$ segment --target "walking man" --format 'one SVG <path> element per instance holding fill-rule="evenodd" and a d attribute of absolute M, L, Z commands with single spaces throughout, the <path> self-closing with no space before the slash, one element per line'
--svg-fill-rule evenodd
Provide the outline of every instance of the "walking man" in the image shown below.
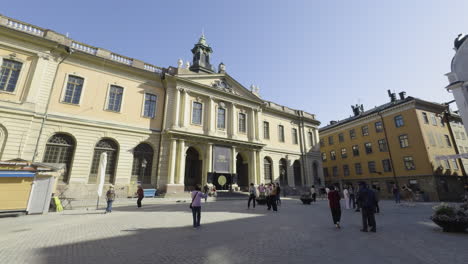
<path fill-rule="evenodd" d="M 115 194 L 114 187 L 111 185 L 106 193 L 107 206 L 106 211 L 105 213 L 109 213 L 112 212 L 112 206 L 113 202 L 115 199 Z"/>
<path fill-rule="evenodd" d="M 339 194 L 338 191 L 336 191 L 334 186 L 330 186 L 328 194 L 329 206 L 330 207 L 332 216 L 333 222 L 337 228 L 340 228 L 341 211 L 340 200 L 341 199 Z"/>
<path fill-rule="evenodd" d="M 137 201 L 137 207 L 139 208 L 143 207 L 142 206 L 141 202 L 144 197 L 144 193 L 142 188 L 141 185 L 139 185 L 137 191 L 138 200 Z"/>
<path fill-rule="evenodd" d="M 367 187 L 367 186 L 364 182 L 360 182 L 360 189 L 358 195 L 358 204 L 360 204 L 362 212 L 362 220 L 363 228 L 360 230 L 363 232 L 368 232 L 368 226 L 371 232 L 376 232 L 376 226 L 375 215 L 374 215 L 376 207 L 376 202 L 377 204 L 375 193 Z"/>
<path fill-rule="evenodd" d="M 310 190 L 310 192 L 312 196 L 312 201 L 315 202 L 316 202 L 316 190 L 314 185 L 313 184 Z"/>
<path fill-rule="evenodd" d="M 394 196 L 395 202 L 396 203 L 398 203 L 396 204 L 400 203 L 400 192 L 399 187 L 395 184 L 393 184 L 392 192 Z"/>
<path fill-rule="evenodd" d="M 253 207 L 254 209 L 256 204 L 256 200 L 255 200 L 257 195 L 256 194 L 256 189 L 253 183 L 251 183 L 249 189 L 249 194 L 248 205 L 248 209 L 250 209 L 250 204 L 253 199 Z"/>
<path fill-rule="evenodd" d="M 349 206 L 353 208 L 354 209 L 356 208 L 355 193 L 353 185 L 350 185 L 348 189 L 350 199 L 349 202 Z"/>

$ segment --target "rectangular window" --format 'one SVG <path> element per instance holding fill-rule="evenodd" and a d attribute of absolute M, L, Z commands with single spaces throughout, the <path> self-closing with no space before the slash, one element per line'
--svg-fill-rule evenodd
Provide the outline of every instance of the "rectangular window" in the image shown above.
<path fill-rule="evenodd" d="M 390 172 L 392 171 L 391 166 L 390 159 L 384 159 L 386 160 L 382 160 L 382 164 L 384 172 Z"/>
<path fill-rule="evenodd" d="M 452 166 L 454 170 L 458 170 L 459 169 L 458 166 L 456 159 L 452 159 L 451 162 L 452 160 Z"/>
<path fill-rule="evenodd" d="M 202 115 L 203 107 L 202 103 L 197 102 L 193 102 L 192 107 L 192 123 L 194 124 L 201 125 L 202 123 Z"/>
<path fill-rule="evenodd" d="M 69 75 L 68 78 L 65 94 L 63 100 L 63 102 L 74 104 L 79 104 L 80 102 L 81 95 L 84 81 L 84 79 L 76 76 Z"/>
<path fill-rule="evenodd" d="M 284 127 L 281 125 L 278 126 L 278 131 L 279 141 L 281 142 L 285 142 L 284 133 Z"/>
<path fill-rule="evenodd" d="M 339 172 L 338 173 L 338 168 L 339 167 L 335 166 L 332 168 L 333 172 L 333 176 L 338 176 Z"/>
<path fill-rule="evenodd" d="M 325 162 L 327 159 L 326 153 L 324 152 L 321 153 L 322 158 L 323 159 L 321 160 Z"/>
<path fill-rule="evenodd" d="M 398 129 L 398 127 L 402 127 L 404 125 L 404 121 L 402 116 L 400 115 L 394 117 L 395 125 Z"/>
<path fill-rule="evenodd" d="M 325 143 L 323 138 L 321 139 L 320 140 L 320 146 L 323 147 L 325 146 Z"/>
<path fill-rule="evenodd" d="M 353 156 L 359 156 L 359 149 L 358 145 L 354 145 L 352 146 Z"/>
<path fill-rule="evenodd" d="M 360 163 L 355 163 L 355 167 L 356 175 L 362 175 L 362 167 Z"/>
<path fill-rule="evenodd" d="M 264 121 L 263 124 L 264 139 L 270 139 L 269 123 L 269 122 Z"/>
<path fill-rule="evenodd" d="M 349 132 L 350 138 L 352 139 L 356 138 L 356 136 L 355 129 L 351 129 Z"/>
<path fill-rule="evenodd" d="M 450 139 L 448 135 L 444 135 L 447 147 L 451 147 L 452 145 Z"/>
<path fill-rule="evenodd" d="M 378 140 L 378 143 L 380 152 L 387 152 L 388 150 L 387 144 L 385 139 L 382 139 Z"/>
<path fill-rule="evenodd" d="M 373 161 L 369 161 L 368 163 L 368 167 L 369 173 L 375 173 L 376 171 L 375 162 Z"/>
<path fill-rule="evenodd" d="M 400 147 L 403 148 L 405 148 L 409 146 L 408 137 L 408 135 L 406 134 L 402 135 L 400 135 L 399 138 Z"/>
<path fill-rule="evenodd" d="M 19 76 L 22 65 L 22 63 L 16 61 L 5 59 L 3 59 L 2 65 L 0 71 L 0 91 L 13 92 L 15 91 L 16 86 Z"/>
<path fill-rule="evenodd" d="M 108 110 L 116 112 L 120 112 L 123 95 L 123 88 L 118 86 L 112 85 L 111 84 L 109 92 L 107 110 Z"/>
<path fill-rule="evenodd" d="M 144 117 L 154 118 L 155 116 L 156 110 L 157 96 L 152 94 L 146 93 L 145 94 L 144 113 Z"/>
<path fill-rule="evenodd" d="M 439 119 L 441 127 L 445 127 L 445 125 L 444 120 L 442 116 L 439 116 Z"/>
<path fill-rule="evenodd" d="M 436 142 L 433 134 L 431 131 L 428 131 L 427 134 L 428 139 L 431 146 L 435 147 L 436 146 Z"/>
<path fill-rule="evenodd" d="M 292 128 L 292 132 L 293 144 L 298 144 L 298 139 L 297 130 L 296 128 Z"/>
<path fill-rule="evenodd" d="M 328 139 L 328 141 L 329 145 L 333 145 L 334 141 L 333 143 L 333 136 L 329 136 Z"/>
<path fill-rule="evenodd" d="M 415 170 L 415 166 L 414 162 L 413 157 L 409 156 L 407 156 L 403 158 L 405 168 L 407 169 L 405 170 Z"/>
<path fill-rule="evenodd" d="M 450 163 L 449 160 L 444 160 L 446 170 L 447 169 L 451 169 Z"/>
<path fill-rule="evenodd" d="M 220 129 L 225 129 L 226 127 L 226 109 L 222 108 L 219 107 L 217 113 L 217 128 Z"/>
<path fill-rule="evenodd" d="M 344 142 L 344 135 L 345 134 L 341 133 L 337 136 L 339 137 L 339 142 Z"/>
<path fill-rule="evenodd" d="M 330 159 L 332 160 L 336 160 L 336 154 L 334 150 L 332 151 L 330 151 Z"/>
<path fill-rule="evenodd" d="M 460 132 L 460 133 L 462 140 L 466 140 L 466 136 L 464 132 Z"/>
<path fill-rule="evenodd" d="M 329 177 L 329 175 L 328 168 L 323 168 L 324 177 Z"/>
<path fill-rule="evenodd" d="M 423 120 L 425 124 L 428 124 L 429 122 L 429 120 L 426 112 L 422 112 Z"/>
<path fill-rule="evenodd" d="M 432 125 L 437 126 L 437 121 L 436 117 L 434 113 L 432 113 L 430 114 Z"/>
<path fill-rule="evenodd" d="M 342 148 L 341 151 L 341 157 L 343 158 L 347 158 L 347 153 L 346 148 Z"/>
<path fill-rule="evenodd" d="M 369 135 L 368 126 L 363 126 L 364 127 L 361 127 L 363 137 L 364 136 L 368 136 Z"/>
<path fill-rule="evenodd" d="M 368 143 L 365 143 L 365 149 L 367 154 L 373 153 L 372 152 L 372 144 L 370 142 L 366 142 Z"/>
<path fill-rule="evenodd" d="M 350 174 L 349 166 L 347 165 L 343 165 L 343 172 L 344 176 L 349 176 Z"/>
<path fill-rule="evenodd" d="M 383 130 L 383 125 L 381 121 L 377 121 L 379 122 L 375 122 L 375 131 L 378 132 L 382 132 Z"/>
<path fill-rule="evenodd" d="M 246 125 L 246 114 L 244 113 L 239 113 L 238 116 L 238 131 L 242 133 L 246 133 L 247 130 Z"/>
<path fill-rule="evenodd" d="M 460 139 L 460 133 L 457 131 L 454 132 L 455 138 L 456 139 Z"/>
<path fill-rule="evenodd" d="M 311 148 L 313 145 L 313 136 L 312 132 L 308 132 L 308 135 Z"/>

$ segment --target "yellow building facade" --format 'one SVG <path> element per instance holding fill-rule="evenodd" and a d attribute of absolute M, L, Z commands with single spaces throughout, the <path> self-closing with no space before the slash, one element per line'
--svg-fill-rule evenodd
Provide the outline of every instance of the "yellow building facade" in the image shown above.
<path fill-rule="evenodd" d="M 318 121 L 313 114 L 279 105 L 261 99 L 257 88 L 247 89 L 227 73 L 224 63 L 215 71 L 210 62 L 211 49 L 203 36 L 192 50 L 194 56 L 192 64 L 186 65 L 179 61 L 177 67 L 162 67 L 73 40 L 61 34 L 0 15 L 0 64 L 2 68 L 0 83 L 0 160 L 21 159 L 65 166 L 65 171 L 58 181 L 56 191 L 59 195 L 75 198 L 95 197 L 99 157 L 102 152 L 107 152 L 106 184 L 114 184 L 119 196 L 133 195 L 137 185 L 141 184 L 146 188 L 156 188 L 168 194 L 181 194 L 199 184 L 211 184 L 221 188 L 243 189 L 250 183 L 280 182 L 287 188 L 301 187 L 324 183 L 318 143 Z"/>
<path fill-rule="evenodd" d="M 439 200 L 455 200 L 461 189 L 461 178 L 465 173 L 459 159 L 445 160 L 440 160 L 435 157 L 456 154 L 455 146 L 448 123 L 444 118 L 445 105 L 425 101 L 401 94 L 398 101 L 395 96 L 391 102 L 364 112 L 361 107 L 353 107 L 354 116 L 339 122 L 335 122 L 320 129 L 321 151 L 325 177 L 327 184 L 334 184 L 342 187 L 346 185 L 357 186 L 358 182 L 363 181 L 370 185 L 380 188 L 382 197 L 392 197 L 392 187 L 396 182 L 401 187 L 405 185 L 419 193 L 422 199 Z"/>

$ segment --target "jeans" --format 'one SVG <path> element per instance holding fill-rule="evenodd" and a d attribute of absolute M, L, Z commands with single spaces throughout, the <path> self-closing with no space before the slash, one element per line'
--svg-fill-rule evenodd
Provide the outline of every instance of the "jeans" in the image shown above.
<path fill-rule="evenodd" d="M 333 222 L 335 224 L 339 223 L 341 218 L 341 208 L 331 208 L 331 210 Z"/>
<path fill-rule="evenodd" d="M 349 205 L 351 208 L 351 205 L 354 210 L 356 207 L 355 196 L 354 194 L 350 194 Z"/>
<path fill-rule="evenodd" d="M 193 227 L 197 227 L 200 226 L 201 212 L 201 206 L 194 206 L 192 207 L 193 223 Z"/>
<path fill-rule="evenodd" d="M 250 208 L 250 204 L 253 199 L 253 208 L 255 208 L 256 204 L 256 202 L 255 195 L 250 195 L 248 201 L 248 208 Z"/>
<path fill-rule="evenodd" d="M 107 205 L 106 212 L 112 212 L 112 206 L 113 200 L 107 200 Z"/>
<path fill-rule="evenodd" d="M 267 204 L 268 208 L 266 209 L 270 210 L 273 206 L 273 211 L 277 211 L 277 206 L 276 195 L 271 195 L 267 197 Z"/>
<path fill-rule="evenodd" d="M 394 193 L 395 202 L 398 203 L 400 203 L 400 193 L 396 192 L 398 193 Z"/>
<path fill-rule="evenodd" d="M 371 231 L 376 231 L 376 227 L 375 216 L 374 214 L 375 210 L 374 208 L 362 208 L 362 216 L 363 230 L 367 231 L 368 227 L 368 225 L 373 227 L 372 228 Z"/>
<path fill-rule="evenodd" d="M 142 207 L 142 206 L 141 202 L 144 197 L 139 197 L 137 201 L 137 204 L 138 208 Z"/>

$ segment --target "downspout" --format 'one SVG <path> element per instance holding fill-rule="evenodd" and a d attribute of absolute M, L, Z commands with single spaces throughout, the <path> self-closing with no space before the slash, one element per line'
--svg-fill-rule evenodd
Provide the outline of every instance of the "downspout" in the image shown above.
<path fill-rule="evenodd" d="M 48 99 L 45 110 L 44 115 L 42 119 L 41 125 L 37 139 L 34 152 L 33 155 L 32 162 L 35 162 L 38 153 L 38 148 L 45 124 L 47 120 L 48 115 L 48 111 L 50 104 L 51 100 L 51 96 L 53 91 L 58 73 L 59 68 L 60 66 L 64 61 L 66 59 L 75 51 L 67 46 L 65 49 L 67 53 L 67 54 L 57 65 L 57 66 L 52 83 L 48 97 Z"/>
<path fill-rule="evenodd" d="M 391 168 L 392 166 L 392 171 L 395 183 L 398 189 L 399 189 L 399 184 L 397 180 L 395 168 L 393 161 L 392 155 L 391 154 L 391 150 L 389 142 L 388 137 L 384 120 L 381 112 L 379 110 L 378 114 L 380 117 L 382 122 L 382 126 L 384 131 L 385 138 L 388 150 L 390 160 Z"/>
<path fill-rule="evenodd" d="M 159 181 L 160 165 L 161 150 L 162 140 L 163 134 L 165 130 L 166 124 L 167 103 L 168 99 L 167 82 L 166 75 L 166 70 L 164 69 L 161 74 L 161 79 L 163 87 L 165 94 L 163 105 L 163 116 L 159 142 L 158 151 L 158 157 L 156 167 L 156 178 L 155 187 L 158 188 Z"/>
<path fill-rule="evenodd" d="M 303 130 L 304 126 L 303 115 L 302 111 L 299 111 L 299 129 L 298 134 L 299 132 L 298 138 L 299 136 L 299 141 L 301 153 L 301 160 L 302 158 L 301 166 L 301 170 L 302 170 L 301 174 L 302 179 L 300 180 L 304 182 L 303 186 L 307 185 L 306 184 L 306 172 L 305 167 L 306 163 L 305 152 L 305 145 L 302 143 L 305 143 L 303 137 Z"/>

